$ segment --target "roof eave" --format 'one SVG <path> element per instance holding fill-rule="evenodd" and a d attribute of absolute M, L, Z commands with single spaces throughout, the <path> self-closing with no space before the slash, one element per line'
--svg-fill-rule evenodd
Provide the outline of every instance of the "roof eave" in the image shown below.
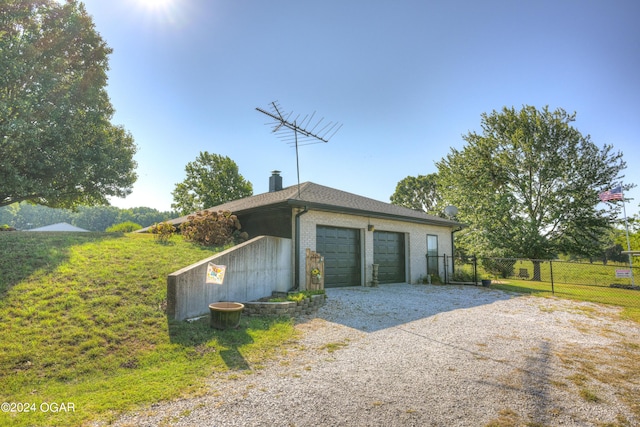
<path fill-rule="evenodd" d="M 345 207 L 308 201 L 297 199 L 290 199 L 286 202 L 293 207 L 306 207 L 327 212 L 342 213 L 369 217 L 374 218 L 398 220 L 415 223 L 443 226 L 453 228 L 463 228 L 467 225 L 455 221 L 444 219 L 440 220 L 436 218 L 419 218 L 410 216 L 380 212 L 354 208 Z"/>

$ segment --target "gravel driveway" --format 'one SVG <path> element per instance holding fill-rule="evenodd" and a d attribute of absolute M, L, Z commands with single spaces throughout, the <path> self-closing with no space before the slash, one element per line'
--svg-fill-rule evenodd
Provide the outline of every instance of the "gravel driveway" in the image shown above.
<path fill-rule="evenodd" d="M 637 323 L 619 320 L 619 308 L 548 298 L 518 296 L 486 288 L 468 286 L 400 285 L 366 288 L 328 289 L 328 303 L 313 317 L 301 319 L 297 326 L 303 333 L 301 338 L 290 346 L 285 355 L 246 375 L 241 374 L 212 380 L 210 393 L 202 397 L 157 404 L 141 412 L 124 416 L 115 424 L 143 426 L 498 426 L 566 426 L 640 425 L 640 329 Z"/>

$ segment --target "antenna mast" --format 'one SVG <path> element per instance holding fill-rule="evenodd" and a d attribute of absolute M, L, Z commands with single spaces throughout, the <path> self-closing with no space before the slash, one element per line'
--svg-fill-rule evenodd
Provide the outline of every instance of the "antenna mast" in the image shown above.
<path fill-rule="evenodd" d="M 292 119 L 293 112 L 283 115 L 277 101 L 270 103 L 271 111 L 267 111 L 258 107 L 256 110 L 270 117 L 274 121 L 268 124 L 273 126 L 272 133 L 274 133 L 282 140 L 296 149 L 296 157 L 298 188 L 298 198 L 301 198 L 300 193 L 300 177 L 298 147 L 300 146 L 321 143 L 327 143 L 338 131 L 342 126 L 342 124 L 331 122 L 322 125 L 323 118 L 317 121 L 314 121 L 315 112 L 300 119 L 299 115 Z M 314 124 L 311 128 L 312 120 Z"/>

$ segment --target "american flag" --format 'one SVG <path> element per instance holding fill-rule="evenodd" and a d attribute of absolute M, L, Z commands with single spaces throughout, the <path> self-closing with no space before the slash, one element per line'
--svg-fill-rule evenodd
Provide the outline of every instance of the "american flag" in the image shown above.
<path fill-rule="evenodd" d="M 605 191 L 599 194 L 599 197 L 602 202 L 605 202 L 611 200 L 623 200 L 623 195 L 621 185 L 610 190 Z"/>

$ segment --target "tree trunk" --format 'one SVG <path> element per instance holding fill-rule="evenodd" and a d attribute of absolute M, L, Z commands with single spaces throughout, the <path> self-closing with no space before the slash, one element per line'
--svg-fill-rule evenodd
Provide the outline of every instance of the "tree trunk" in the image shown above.
<path fill-rule="evenodd" d="M 533 260 L 533 275 L 532 280 L 535 281 L 541 281 L 541 265 L 543 261 L 539 260 Z"/>

